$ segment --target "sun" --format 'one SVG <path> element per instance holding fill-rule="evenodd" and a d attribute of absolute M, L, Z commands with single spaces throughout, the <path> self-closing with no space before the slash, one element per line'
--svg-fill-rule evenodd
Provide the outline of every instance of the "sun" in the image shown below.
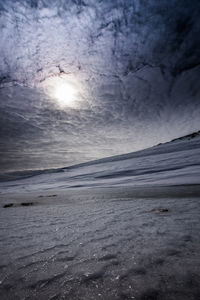
<path fill-rule="evenodd" d="M 53 76 L 49 78 L 46 79 L 41 85 L 41 87 L 45 93 L 49 96 L 50 101 L 57 106 L 62 109 L 72 108 L 77 109 L 75 108 L 79 107 L 80 101 L 80 85 L 78 81 L 74 78 L 71 76 L 64 75 L 60 76 Z"/>
<path fill-rule="evenodd" d="M 77 91 L 73 85 L 69 83 L 61 83 L 56 86 L 55 85 L 55 90 L 54 95 L 59 105 L 63 107 L 66 106 L 73 106 L 77 96 Z"/>

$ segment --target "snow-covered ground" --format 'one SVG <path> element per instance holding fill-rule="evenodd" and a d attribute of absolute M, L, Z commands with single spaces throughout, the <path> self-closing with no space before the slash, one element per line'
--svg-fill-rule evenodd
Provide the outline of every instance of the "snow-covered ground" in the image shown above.
<path fill-rule="evenodd" d="M 197 300 L 200 294 L 200 259 L 199 255 L 200 243 L 200 207 L 199 203 L 200 193 L 200 135 L 193 138 L 185 138 L 134 153 L 105 159 L 68 168 L 46 172 L 36 176 L 0 183 L 1 192 L 0 197 L 0 299 L 67 299 L 71 300 L 80 299 L 88 300 L 92 299 L 117 300 L 121 299 L 160 300 Z"/>

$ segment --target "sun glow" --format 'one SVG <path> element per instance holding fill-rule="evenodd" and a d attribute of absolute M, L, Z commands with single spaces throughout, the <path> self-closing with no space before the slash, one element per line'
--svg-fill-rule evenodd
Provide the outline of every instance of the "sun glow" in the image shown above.
<path fill-rule="evenodd" d="M 63 108 L 63 109 L 68 107 L 75 108 L 79 105 L 80 91 L 79 93 L 80 88 L 78 84 L 74 79 L 69 77 L 69 76 L 64 75 L 62 76 L 47 78 L 43 84 L 43 86 L 45 93 L 49 95 L 51 100 L 52 101 L 61 108 Z"/>
<path fill-rule="evenodd" d="M 73 106 L 77 96 L 77 91 L 74 86 L 68 83 L 63 83 L 55 87 L 55 97 L 57 100 L 59 105 L 62 106 Z"/>

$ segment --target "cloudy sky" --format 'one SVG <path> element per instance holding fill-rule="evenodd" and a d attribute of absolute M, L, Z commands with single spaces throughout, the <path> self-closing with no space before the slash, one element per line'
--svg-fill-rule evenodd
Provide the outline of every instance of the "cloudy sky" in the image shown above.
<path fill-rule="evenodd" d="M 200 9 L 199 0 L 88 0 L 0 0 L 0 172 L 16 170 L 50 168 L 71 165 L 107 156 L 135 151 L 200 129 Z"/>

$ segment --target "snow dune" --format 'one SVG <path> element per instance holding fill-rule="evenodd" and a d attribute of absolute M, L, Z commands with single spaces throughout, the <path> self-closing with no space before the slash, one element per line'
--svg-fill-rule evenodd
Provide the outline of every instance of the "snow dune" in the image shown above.
<path fill-rule="evenodd" d="M 178 139 L 168 143 L 158 145 L 151 148 L 128 154 L 121 155 L 81 164 L 66 168 L 48 171 L 41 171 L 39 175 L 35 175 L 35 171 L 19 175 L 24 179 L 1 183 L 0 186 L 4 191 L 18 191 L 25 190 L 29 191 L 33 190 L 58 189 L 89 187 L 100 187 L 129 186 L 160 185 L 171 185 L 196 184 L 200 184 L 200 137 L 199 133 L 193 134 L 186 137 Z"/>

